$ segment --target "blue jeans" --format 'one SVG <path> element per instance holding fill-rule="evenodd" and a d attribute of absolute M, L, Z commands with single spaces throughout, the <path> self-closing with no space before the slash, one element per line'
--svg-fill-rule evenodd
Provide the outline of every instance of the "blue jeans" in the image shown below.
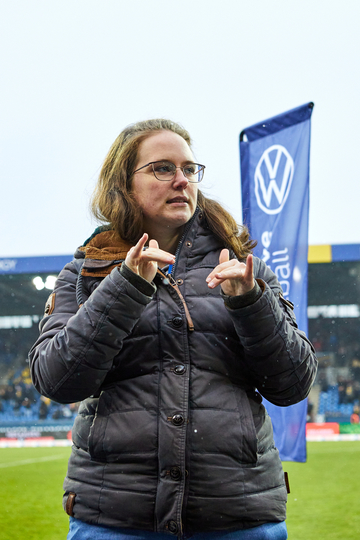
<path fill-rule="evenodd" d="M 70 517 L 70 529 L 66 540 L 170 540 L 174 536 L 169 534 L 129 529 L 123 529 L 89 524 Z M 190 540 L 287 540 L 287 530 L 285 522 L 280 523 L 270 523 L 254 528 L 229 532 L 223 531 L 203 533 L 197 533 L 190 537 Z"/>

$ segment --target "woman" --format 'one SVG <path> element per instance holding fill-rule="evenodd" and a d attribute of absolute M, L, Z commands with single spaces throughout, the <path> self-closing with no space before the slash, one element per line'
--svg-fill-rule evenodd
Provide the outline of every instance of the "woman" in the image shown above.
<path fill-rule="evenodd" d="M 73 446 L 65 485 L 64 506 L 71 519 L 68 539 L 162 539 L 171 534 L 185 539 L 286 539 L 285 515 L 286 491 L 280 460 L 273 442 L 271 422 L 261 402 L 261 394 L 276 405 L 287 406 L 306 398 L 317 370 L 313 348 L 297 326 L 289 303 L 283 299 L 277 279 L 262 261 L 250 255 L 253 245 L 245 228 L 239 232 L 234 220 L 220 205 L 204 197 L 198 188 L 205 167 L 194 162 L 189 134 L 180 126 L 165 119 L 137 123 L 124 130 L 111 148 L 103 166 L 93 200 L 93 213 L 110 225 L 99 227 L 60 274 L 54 292 L 50 297 L 40 327 L 41 335 L 29 354 L 34 385 L 43 394 L 60 403 L 82 401 L 73 429 Z"/>

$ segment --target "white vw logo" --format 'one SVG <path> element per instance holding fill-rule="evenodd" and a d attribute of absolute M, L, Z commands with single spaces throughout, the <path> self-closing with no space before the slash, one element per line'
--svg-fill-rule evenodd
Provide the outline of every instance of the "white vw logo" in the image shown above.
<path fill-rule="evenodd" d="M 276 214 L 281 212 L 289 194 L 292 182 L 294 171 L 294 163 L 292 158 L 286 148 L 280 145 L 273 145 L 264 151 L 257 165 L 254 176 L 255 184 L 255 193 L 258 205 L 266 214 Z"/>

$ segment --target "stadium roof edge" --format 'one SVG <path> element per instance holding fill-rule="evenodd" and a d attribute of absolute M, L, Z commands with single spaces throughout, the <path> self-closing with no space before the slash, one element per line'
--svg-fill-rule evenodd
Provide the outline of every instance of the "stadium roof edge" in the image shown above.
<path fill-rule="evenodd" d="M 0 258 L 0 275 L 6 274 L 45 273 L 58 273 L 67 263 L 73 259 L 73 255 L 57 255 L 55 256 L 22 257 L 14 257 Z"/>
<path fill-rule="evenodd" d="M 324 263 L 335 262 L 356 261 L 360 260 L 360 244 L 336 244 L 332 245 L 310 245 L 308 253 L 308 263 Z"/>

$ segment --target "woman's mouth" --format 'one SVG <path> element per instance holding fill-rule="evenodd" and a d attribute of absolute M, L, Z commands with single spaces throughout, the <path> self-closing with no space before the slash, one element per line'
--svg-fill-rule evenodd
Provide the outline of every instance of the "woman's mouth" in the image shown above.
<path fill-rule="evenodd" d="M 188 203 L 188 199 L 185 197 L 177 196 L 179 197 L 175 197 L 167 201 L 167 204 L 179 204 L 183 205 Z"/>

